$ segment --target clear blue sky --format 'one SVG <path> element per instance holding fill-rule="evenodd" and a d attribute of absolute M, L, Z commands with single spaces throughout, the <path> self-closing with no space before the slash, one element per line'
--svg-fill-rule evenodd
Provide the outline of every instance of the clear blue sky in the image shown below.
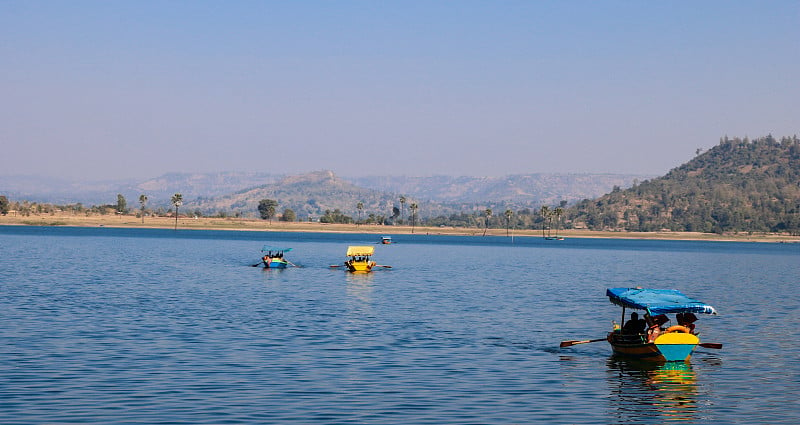
<path fill-rule="evenodd" d="M 800 1 L 394 1 L 2 1 L 0 12 L 0 175 L 35 174 L 83 179 L 151 177 L 170 172 L 256 171 L 288 174 L 327 169 L 342 175 L 498 175 L 543 172 L 592 172 L 662 174 L 694 157 L 696 148 L 711 148 L 723 136 L 780 136 L 800 133 Z"/>

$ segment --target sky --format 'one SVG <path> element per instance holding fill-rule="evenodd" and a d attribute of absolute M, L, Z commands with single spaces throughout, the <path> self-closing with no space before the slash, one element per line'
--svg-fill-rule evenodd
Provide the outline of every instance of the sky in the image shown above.
<path fill-rule="evenodd" d="M 0 5 L 0 175 L 34 175 L 83 180 L 150 178 L 173 172 L 263 172 L 289 175 L 328 169 L 342 176 L 392 175 L 496 176 L 535 173 L 623 173 L 661 175 L 694 157 L 698 149 L 712 148 L 723 137 L 789 136 L 800 133 L 800 3 L 796 1 L 430 1 L 29 1 L 1 0 Z"/>

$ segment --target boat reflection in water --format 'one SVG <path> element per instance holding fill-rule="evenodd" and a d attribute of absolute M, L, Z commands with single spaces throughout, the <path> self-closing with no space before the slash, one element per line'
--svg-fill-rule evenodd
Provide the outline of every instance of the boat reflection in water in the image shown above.
<path fill-rule="evenodd" d="M 609 413 L 614 416 L 613 423 L 661 423 L 667 421 L 694 421 L 698 419 L 698 387 L 695 373 L 689 363 L 683 362 L 640 362 L 611 358 L 608 363 L 611 408 Z"/>

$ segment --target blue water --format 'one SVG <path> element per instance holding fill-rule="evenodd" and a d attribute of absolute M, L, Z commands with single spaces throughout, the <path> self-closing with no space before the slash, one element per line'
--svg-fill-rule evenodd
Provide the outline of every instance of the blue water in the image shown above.
<path fill-rule="evenodd" d="M 376 245 L 376 262 L 393 267 L 355 276 L 327 266 L 342 263 L 348 244 L 376 244 L 380 236 L 310 233 L 244 232 L 0 226 L 0 423 L 201 423 L 446 424 L 480 423 L 655 424 L 675 421 L 685 423 L 800 423 L 799 306 L 800 244 L 782 244 L 574 239 L 556 241 L 528 238 L 392 235 L 396 245 Z M 698 349 L 688 365 L 644 365 L 611 358 L 608 344 L 600 342 L 559 349 L 560 340 L 602 338 L 621 312 L 604 297 L 606 286 L 674 287 L 715 306 L 721 315 L 699 319 L 702 341 L 724 343 L 723 350 Z M 286 258 L 301 267 L 269 271 L 255 267 L 262 244 L 292 247 Z"/>

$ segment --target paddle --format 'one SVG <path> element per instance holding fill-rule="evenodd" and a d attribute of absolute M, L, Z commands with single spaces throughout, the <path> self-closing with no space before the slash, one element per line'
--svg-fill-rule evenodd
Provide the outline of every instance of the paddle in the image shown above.
<path fill-rule="evenodd" d="M 699 343 L 698 345 L 701 347 L 715 349 L 722 349 L 723 344 L 721 343 Z"/>
<path fill-rule="evenodd" d="M 342 265 L 330 265 L 329 267 L 331 268 L 335 268 L 342 267 Z"/>
<path fill-rule="evenodd" d="M 262 265 L 263 263 L 263 261 L 252 265 L 251 267 L 257 267 Z"/>
<path fill-rule="evenodd" d="M 602 341 L 606 341 L 608 339 L 606 338 L 599 338 L 601 339 L 585 340 L 580 341 L 578 340 L 561 341 L 560 346 L 562 348 L 580 344 L 590 343 Z"/>
<path fill-rule="evenodd" d="M 391 269 L 392 267 L 393 266 L 385 265 L 377 265 L 374 267 L 380 267 L 387 268 Z"/>
<path fill-rule="evenodd" d="M 300 266 L 298 266 L 295 264 L 287 260 L 285 260 L 287 263 L 294 267 L 300 268 Z"/>

